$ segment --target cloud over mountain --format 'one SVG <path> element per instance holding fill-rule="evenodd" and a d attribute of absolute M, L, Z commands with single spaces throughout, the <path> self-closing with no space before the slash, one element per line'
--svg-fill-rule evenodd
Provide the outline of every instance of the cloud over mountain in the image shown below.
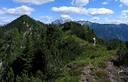
<path fill-rule="evenodd" d="M 12 8 L 0 8 L 0 14 L 4 14 L 17 15 L 27 14 L 31 14 L 32 12 L 33 10 L 34 12 L 34 9 L 30 7 L 23 5 L 23 6 Z"/>
<path fill-rule="evenodd" d="M 72 5 L 79 6 L 84 6 L 88 4 L 89 2 L 89 0 L 72 0 Z"/>
<path fill-rule="evenodd" d="M 77 14 L 90 15 L 99 15 L 112 14 L 115 12 L 111 10 L 106 8 L 88 8 L 88 9 L 81 7 L 70 7 L 66 6 L 62 6 L 60 7 L 52 7 L 52 9 L 53 11 L 65 14 Z"/>
<path fill-rule="evenodd" d="M 24 3 L 28 3 L 32 4 L 39 5 L 51 2 L 55 1 L 53 0 L 14 0 L 15 2 Z"/>
<path fill-rule="evenodd" d="M 121 3 L 127 6 L 128 6 L 128 0 L 120 0 Z"/>
<path fill-rule="evenodd" d="M 112 14 L 115 12 L 110 9 L 104 8 L 89 8 L 88 10 L 88 14 L 93 15 L 99 15 Z"/>
<path fill-rule="evenodd" d="M 102 5 L 106 5 L 110 3 L 107 2 L 106 1 L 102 2 Z"/>
<path fill-rule="evenodd" d="M 15 18 L 7 16 L 4 16 L 0 17 L 1 22 L 0 20 L 0 25 L 3 25 L 8 23 L 15 19 Z"/>
<path fill-rule="evenodd" d="M 68 15 L 64 15 L 64 14 L 60 16 L 61 18 L 68 19 L 73 19 Z"/>

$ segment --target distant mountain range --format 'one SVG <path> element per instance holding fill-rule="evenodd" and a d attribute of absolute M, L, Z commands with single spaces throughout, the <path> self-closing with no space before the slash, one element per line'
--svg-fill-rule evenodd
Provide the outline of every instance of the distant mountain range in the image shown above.
<path fill-rule="evenodd" d="M 128 25 L 126 24 L 103 24 L 95 23 L 87 21 L 74 21 L 82 25 L 89 25 L 90 28 L 93 29 L 98 37 L 105 40 L 117 39 L 125 41 L 128 41 Z M 54 20 L 53 24 L 62 24 L 68 22 L 70 21 L 68 20 L 69 21 L 64 20 L 66 21 L 62 21 L 62 18 L 60 21 L 59 19 L 55 21 Z"/>
<path fill-rule="evenodd" d="M 93 23 L 89 25 L 95 32 L 97 35 L 99 37 L 103 39 L 108 39 L 106 40 L 113 39 L 117 39 L 125 41 L 128 41 L 128 25 L 126 24 L 117 24 L 119 25 L 115 24 L 103 24 Z"/>
<path fill-rule="evenodd" d="M 58 19 L 57 19 L 51 23 L 56 24 L 64 24 L 64 23 L 72 21 L 73 20 L 66 18 L 62 18 L 62 17 Z"/>

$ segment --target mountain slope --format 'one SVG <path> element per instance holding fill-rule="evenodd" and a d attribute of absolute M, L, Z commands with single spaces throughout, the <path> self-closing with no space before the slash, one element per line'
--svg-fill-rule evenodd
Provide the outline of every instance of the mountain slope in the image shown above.
<path fill-rule="evenodd" d="M 24 28 L 36 27 L 40 27 L 44 25 L 44 24 L 38 21 L 37 21 L 30 17 L 26 15 L 23 15 L 21 16 L 8 24 L 2 27 L 8 28 L 12 28 L 10 27 L 15 28 L 23 29 L 22 28 L 26 29 Z"/>
<path fill-rule="evenodd" d="M 99 44 L 98 39 L 93 30 L 92 30 L 87 26 L 79 24 L 75 22 L 70 22 L 58 25 L 51 24 L 47 25 L 42 24 L 42 23 L 35 20 L 28 16 L 24 15 L 1 28 L 0 29 L 2 35 L 0 35 L 0 61 L 1 59 L 0 66 L 0 82 L 54 82 L 79 82 L 83 81 L 83 77 L 85 81 L 86 76 L 81 76 L 81 75 L 85 75 L 82 71 L 87 72 L 88 70 L 83 69 L 89 66 L 91 70 L 90 76 L 94 77 L 96 81 L 100 81 L 102 82 L 106 81 L 110 82 L 112 80 L 105 80 L 111 78 L 110 75 L 115 75 L 111 73 L 109 74 L 108 75 L 109 71 L 108 70 L 102 71 L 98 71 L 98 70 L 106 68 L 106 64 L 104 65 L 105 62 L 111 61 L 114 55 L 117 51 L 117 48 L 124 50 L 122 51 L 118 51 L 121 53 L 118 53 L 124 55 L 127 49 L 123 43 L 124 47 L 120 46 L 120 44 L 116 43 L 119 47 L 109 49 L 104 45 Z M 96 37 L 97 42 L 96 45 L 93 45 L 93 37 Z M 125 62 L 127 65 L 127 61 L 122 61 Z M 115 76 L 113 77 L 117 78 L 119 77 Z"/>
<path fill-rule="evenodd" d="M 81 24 L 73 23 L 65 24 L 61 26 L 51 25 L 45 25 L 45 26 L 41 23 L 36 21 L 28 16 L 24 15 L 1 28 L 1 32 L 4 34 L 0 37 L 0 56 L 2 61 L 4 65 L 7 65 L 1 70 L 0 70 L 2 73 L 0 77 L 0 81 L 6 81 L 17 82 L 22 81 L 24 82 L 29 80 L 27 79 L 34 79 L 38 82 L 47 81 L 45 82 L 54 81 L 58 78 L 63 71 L 65 65 L 70 62 L 74 60 L 77 57 L 83 52 L 84 47 L 85 46 L 81 45 L 81 41 L 80 41 L 82 38 L 86 40 L 85 38 L 89 38 L 89 36 L 84 37 L 80 37 L 86 34 L 85 33 L 89 35 L 89 33 L 94 33 L 80 25 Z M 64 30 L 66 28 L 65 25 L 69 26 L 70 29 Z M 76 27 L 79 26 L 79 28 Z M 80 35 L 78 34 L 81 33 Z M 2 72 L 5 71 L 7 72 Z"/>
<path fill-rule="evenodd" d="M 89 25 L 90 28 L 93 29 L 97 36 L 102 39 L 107 40 L 118 39 L 124 41 L 128 41 L 128 36 L 127 35 L 128 29 L 128 25 L 126 24 L 104 24 L 94 23 L 87 21 L 73 21 L 76 22 L 82 25 Z M 66 22 L 70 22 L 68 21 L 62 22 L 61 20 L 57 20 L 56 23 L 52 23 L 55 24 L 62 24 Z"/>
<path fill-rule="evenodd" d="M 112 24 L 101 24 L 94 23 L 90 24 L 90 27 L 94 30 L 97 35 L 98 36 L 103 39 L 108 39 L 106 40 L 113 39 L 119 39 L 124 41 L 128 41 L 128 36 L 127 35 L 128 29 L 128 25 L 124 24 L 118 24 L 120 25 Z"/>
<path fill-rule="evenodd" d="M 87 21 L 76 21 L 76 22 L 81 24 L 84 25 L 89 25 L 90 28 L 93 29 L 98 37 L 105 40 L 118 39 L 124 41 L 128 41 L 128 35 L 127 37 L 128 32 L 127 34 L 128 30 L 128 25 L 126 24 L 104 24 L 94 23 Z"/>

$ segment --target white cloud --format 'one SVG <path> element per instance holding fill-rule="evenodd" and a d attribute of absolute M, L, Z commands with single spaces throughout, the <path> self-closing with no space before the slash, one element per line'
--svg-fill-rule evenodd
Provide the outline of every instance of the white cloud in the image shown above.
<path fill-rule="evenodd" d="M 89 0 L 72 0 L 72 5 L 79 6 L 84 6 L 88 4 L 89 2 Z"/>
<path fill-rule="evenodd" d="M 128 10 L 122 10 L 121 13 L 123 14 L 127 14 L 128 12 Z"/>
<path fill-rule="evenodd" d="M 60 16 L 61 18 L 68 19 L 73 19 L 68 15 L 64 15 L 64 14 Z"/>
<path fill-rule="evenodd" d="M 24 3 L 28 3 L 32 4 L 39 5 L 51 2 L 55 1 L 53 0 L 14 0 L 15 2 Z"/>
<path fill-rule="evenodd" d="M 111 14 L 115 13 L 111 10 L 106 8 L 89 8 L 88 10 L 88 14 L 93 15 L 100 15 Z"/>
<path fill-rule="evenodd" d="M 112 19 L 112 17 L 110 21 L 110 18 L 106 18 L 106 21 L 105 19 L 106 23 L 109 23 L 118 24 L 123 23 L 128 24 L 128 10 L 122 10 L 120 16 L 117 16 L 119 17 Z"/>
<path fill-rule="evenodd" d="M 70 20 L 72 20 L 72 17 L 68 15 L 67 15 L 64 14 L 60 16 L 60 18 Z"/>
<path fill-rule="evenodd" d="M 78 14 L 83 14 L 87 13 L 87 10 L 85 8 L 79 7 L 73 7 L 64 6 L 60 7 L 52 7 L 52 10 L 56 12 L 59 12 L 65 14 L 75 13 Z"/>
<path fill-rule="evenodd" d="M 13 8 L 0 8 L 0 14 L 4 14 L 17 15 L 27 14 L 31 14 L 34 9 L 30 7 L 24 5 L 19 7 Z"/>
<path fill-rule="evenodd" d="M 100 18 L 95 16 L 95 17 L 92 18 L 91 21 L 96 22 L 100 21 Z"/>
<path fill-rule="evenodd" d="M 102 2 L 102 5 L 107 5 L 109 3 L 107 2 Z"/>
<path fill-rule="evenodd" d="M 122 10 L 120 18 L 121 22 L 121 23 L 125 23 L 128 24 L 128 10 Z"/>
<path fill-rule="evenodd" d="M 112 10 L 104 8 L 91 8 L 87 9 L 82 7 L 73 7 L 63 6 L 61 7 L 53 7 L 52 9 L 53 11 L 65 14 L 72 14 L 70 13 L 77 14 L 90 15 L 100 15 L 109 14 L 113 14 L 114 12 Z"/>
<path fill-rule="evenodd" d="M 0 16 L 0 21 L 1 19 L 0 24 L 1 25 L 3 25 L 8 23 L 15 19 L 15 17 L 4 16 Z"/>
<path fill-rule="evenodd" d="M 120 19 L 121 17 L 125 22 L 127 20 L 128 22 L 128 10 L 122 10 L 121 13 Z"/>
<path fill-rule="evenodd" d="M 122 3 L 121 5 L 120 3 L 119 7 L 123 7 Z"/>
<path fill-rule="evenodd" d="M 99 17 L 95 16 L 94 17 L 90 17 L 88 20 L 91 22 L 97 23 L 101 23 L 101 19 Z"/>
<path fill-rule="evenodd" d="M 120 0 L 121 3 L 127 6 L 128 6 L 128 0 Z"/>
<path fill-rule="evenodd" d="M 106 23 L 104 24 L 119 24 L 120 22 L 120 20 L 116 19 L 117 20 L 113 19 L 110 20 L 110 18 L 106 18 L 108 17 L 104 18 L 104 23 L 102 24 Z"/>
<path fill-rule="evenodd" d="M 53 7 L 52 9 L 53 11 L 63 13 L 65 14 L 76 13 L 78 14 L 86 11 L 85 10 L 84 8 L 75 7 L 71 7 L 64 6 L 60 7 Z"/>
<path fill-rule="evenodd" d="M 53 21 L 53 17 L 49 16 L 42 16 L 37 19 L 43 22 L 46 23 L 47 23 L 47 24 L 52 22 Z"/>

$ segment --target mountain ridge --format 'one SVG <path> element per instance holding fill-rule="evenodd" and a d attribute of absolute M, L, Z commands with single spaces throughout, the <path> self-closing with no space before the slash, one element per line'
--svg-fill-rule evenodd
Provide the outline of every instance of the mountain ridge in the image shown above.
<path fill-rule="evenodd" d="M 52 24 L 63 24 L 67 22 L 74 22 L 78 23 L 82 25 L 87 25 L 92 29 L 93 29 L 97 36 L 102 39 L 107 40 L 118 39 L 124 41 L 128 41 L 128 37 L 127 35 L 128 29 L 128 25 L 126 24 L 107 24 L 93 23 L 94 22 L 79 20 L 81 21 L 74 21 L 67 19 L 61 19 L 63 18 L 59 19 L 55 21 L 52 22 Z M 40 27 L 45 26 L 47 25 L 39 21 L 35 20 L 27 15 L 23 15 L 18 18 L 14 20 L 6 25 L 0 27 L 8 27 L 9 25 L 9 29 L 11 27 L 18 27 L 16 28 L 23 27 Z M 14 25 L 15 24 L 17 25 Z"/>
<path fill-rule="evenodd" d="M 45 26 L 44 27 L 42 23 L 30 18 L 30 17 L 26 16 L 22 16 L 17 19 L 13 21 L 9 24 L 3 28 L 0 28 L 0 60 L 2 60 L 0 64 L 1 69 L 0 70 L 0 82 L 4 81 L 5 82 L 60 82 L 79 82 L 88 81 L 92 82 L 92 80 L 99 81 L 103 82 L 106 81 L 110 82 L 114 80 L 118 81 L 118 80 L 114 78 L 118 78 L 118 76 L 114 74 L 116 73 L 112 73 L 109 71 L 119 72 L 117 71 L 113 71 L 116 69 L 115 68 L 114 64 L 119 66 L 123 65 L 127 66 L 128 61 L 127 60 L 127 53 L 126 49 L 128 49 L 128 45 L 127 43 L 127 48 L 124 42 L 119 41 L 115 40 L 110 42 L 106 42 L 98 38 L 92 29 L 90 29 L 88 25 L 82 25 L 78 23 L 74 22 L 67 22 L 63 24 L 59 25 L 49 24 Z M 119 53 L 119 60 L 118 57 L 113 60 L 113 56 L 117 55 L 117 57 Z M 95 46 L 93 38 L 97 39 L 96 40 Z M 106 61 L 110 64 L 108 65 L 107 63 L 106 65 Z M 115 77 L 111 79 L 112 76 Z M 113 69 L 110 68 L 112 67 Z"/>
<path fill-rule="evenodd" d="M 122 24 L 124 23 L 118 24 L 106 24 L 94 23 L 89 21 L 85 21 L 79 20 L 81 21 L 72 21 L 74 22 L 78 23 L 82 25 L 87 25 L 92 29 L 93 29 L 97 36 L 102 39 L 107 40 L 118 39 L 124 41 L 128 41 L 127 33 L 128 31 L 128 24 Z M 59 22 L 55 24 L 64 24 L 60 21 L 57 21 Z M 71 22 L 71 21 L 67 21 L 67 22 Z"/>
<path fill-rule="evenodd" d="M 22 27 L 23 28 L 38 27 L 41 27 L 45 25 L 45 24 L 39 21 L 38 21 L 27 15 L 21 15 L 21 16 L 7 24 L 1 27 L 9 27 L 7 28 L 13 27 L 14 29 L 14 27 L 18 28 Z"/>

